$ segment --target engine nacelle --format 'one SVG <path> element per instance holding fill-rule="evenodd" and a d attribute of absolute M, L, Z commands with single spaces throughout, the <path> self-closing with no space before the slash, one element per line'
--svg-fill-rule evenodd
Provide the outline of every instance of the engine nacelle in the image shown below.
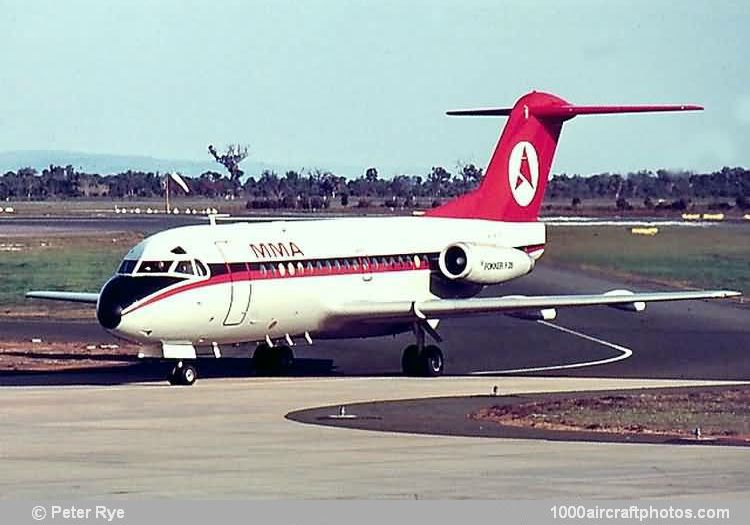
<path fill-rule="evenodd" d="M 459 242 L 449 245 L 439 255 L 439 268 L 444 277 L 451 280 L 460 280 L 483 285 L 496 284 L 503 282 L 528 274 L 534 267 L 534 259 L 524 252 L 513 248 Z"/>

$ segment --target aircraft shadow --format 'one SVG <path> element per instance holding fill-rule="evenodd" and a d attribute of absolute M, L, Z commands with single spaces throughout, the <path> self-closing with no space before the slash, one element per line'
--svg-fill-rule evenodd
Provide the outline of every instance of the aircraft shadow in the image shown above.
<path fill-rule="evenodd" d="M 123 363 L 109 366 L 93 367 L 76 367 L 53 371 L 16 370 L 0 372 L 0 387 L 7 386 L 95 386 L 118 385 L 142 382 L 166 382 L 167 373 L 173 365 L 167 361 L 152 359 L 140 359 L 134 356 L 118 356 L 116 360 Z M 203 378 L 224 378 L 267 377 L 257 375 L 251 359 L 198 359 L 199 380 Z M 332 359 L 317 359 L 301 358 L 295 360 L 293 368 L 282 376 L 287 377 L 338 376 L 344 375 L 337 371 Z M 114 361 L 112 356 L 77 356 L 66 354 L 53 354 L 43 353 L 36 357 L 49 359 Z M 23 352 L 24 357 L 34 356 Z"/>

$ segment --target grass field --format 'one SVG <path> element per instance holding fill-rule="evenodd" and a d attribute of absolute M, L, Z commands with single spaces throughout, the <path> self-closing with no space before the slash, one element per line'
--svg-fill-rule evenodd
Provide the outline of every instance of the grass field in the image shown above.
<path fill-rule="evenodd" d="M 25 300 L 24 293 L 29 290 L 97 291 L 112 274 L 127 251 L 143 237 L 139 234 L 125 233 L 84 235 L 79 234 L 67 236 L 54 235 L 22 238 L 14 237 L 3 238 L 0 233 L 0 310 L 7 315 L 16 312 L 20 306 L 22 311 L 32 307 L 47 311 L 49 303 Z M 64 309 L 64 304 L 56 303 L 54 310 Z"/>
<path fill-rule="evenodd" d="M 636 393 L 622 393 L 588 397 L 582 396 L 552 400 L 544 400 L 519 404 L 499 405 L 483 409 L 469 416 L 475 419 L 486 420 L 513 426 L 524 426 L 554 430 L 582 430 L 600 432 L 629 433 L 656 433 L 689 436 L 699 427 L 703 436 L 720 437 L 734 437 L 744 440 L 750 439 L 750 412 L 748 405 L 750 390 L 746 385 L 737 387 L 709 388 L 689 391 L 682 389 L 671 391 Z"/>
<path fill-rule="evenodd" d="M 684 286 L 736 289 L 750 295 L 750 225 L 724 226 L 718 227 L 663 227 L 656 236 L 633 235 L 628 228 L 619 226 L 591 227 L 554 226 L 548 228 L 548 245 L 542 264 L 555 264 L 637 278 L 646 278 Z M 24 292 L 33 289 L 50 289 L 80 291 L 97 291 L 112 274 L 125 253 L 143 237 L 138 233 L 126 233 L 83 235 L 79 232 L 74 235 L 56 235 L 28 237 L 0 237 L 0 311 L 6 315 L 34 313 L 38 314 L 64 315 L 74 309 L 63 304 L 24 300 Z"/>
<path fill-rule="evenodd" d="M 750 293 L 750 225 L 723 225 L 708 227 L 662 227 L 656 236 L 633 235 L 628 227 L 611 226 L 601 227 L 549 227 L 547 249 L 542 263 L 551 262 L 587 270 L 594 269 L 613 274 L 643 277 L 689 287 L 705 287 L 740 290 L 746 294 Z"/>

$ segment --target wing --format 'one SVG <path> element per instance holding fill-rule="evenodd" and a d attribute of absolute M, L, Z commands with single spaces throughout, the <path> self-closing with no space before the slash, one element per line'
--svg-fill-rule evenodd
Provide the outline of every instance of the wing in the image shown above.
<path fill-rule="evenodd" d="M 25 297 L 30 298 L 64 301 L 82 303 L 96 304 L 99 297 L 99 293 L 72 292 L 50 291 L 33 291 L 25 293 Z"/>
<path fill-rule="evenodd" d="M 710 291 L 652 292 L 635 293 L 624 290 L 619 290 L 602 294 L 541 296 L 516 296 L 418 301 L 364 302 L 345 303 L 333 307 L 330 313 L 332 321 L 348 319 L 408 321 L 416 319 L 456 317 L 487 313 L 521 313 L 525 311 L 556 308 L 604 305 L 639 311 L 644 308 L 638 303 L 706 299 L 720 299 L 742 295 L 738 292 L 723 290 Z"/>

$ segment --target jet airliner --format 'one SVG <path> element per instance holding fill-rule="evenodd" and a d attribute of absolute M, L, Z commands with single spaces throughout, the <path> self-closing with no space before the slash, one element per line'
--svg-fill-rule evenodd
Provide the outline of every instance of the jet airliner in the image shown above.
<path fill-rule="evenodd" d="M 444 372 L 444 359 L 439 344 L 438 320 L 458 316 L 497 313 L 532 319 L 554 319 L 558 308 L 601 305 L 632 311 L 643 311 L 647 302 L 725 298 L 740 294 L 733 291 L 634 292 L 623 290 L 577 295 L 475 297 L 485 286 L 503 283 L 532 272 L 546 245 L 545 225 L 537 219 L 563 122 L 579 115 L 617 113 L 700 110 L 699 105 L 617 106 L 578 106 L 548 93 L 532 92 L 521 97 L 513 107 L 450 111 L 450 115 L 509 116 L 479 188 L 416 217 L 344 218 L 286 222 L 210 224 L 173 228 L 150 236 L 129 250 L 115 274 L 98 293 L 36 291 L 27 293 L 28 297 L 96 304 L 96 315 L 101 325 L 115 336 L 153 348 L 157 357 L 175 361 L 168 378 L 171 384 L 191 385 L 197 378 L 196 357 L 203 355 L 222 356 L 222 348 L 241 343 L 256 344 L 253 356 L 257 370 L 278 373 L 293 364 L 292 345 L 303 340 L 381 336 L 412 331 L 416 340 L 404 349 L 401 365 L 405 375 L 438 376 Z"/>

